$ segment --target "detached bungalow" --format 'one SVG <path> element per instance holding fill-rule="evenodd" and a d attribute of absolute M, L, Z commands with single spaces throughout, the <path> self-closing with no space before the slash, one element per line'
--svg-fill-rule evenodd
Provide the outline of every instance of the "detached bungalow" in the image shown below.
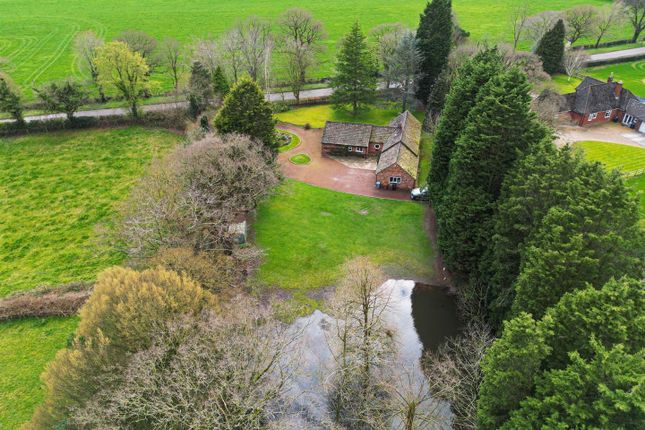
<path fill-rule="evenodd" d="M 614 82 L 613 76 L 610 76 L 606 83 L 591 77 L 587 77 L 579 84 L 574 93 L 565 94 L 566 108 L 572 120 L 582 127 L 612 121 L 621 123 L 626 126 L 645 133 L 645 105 L 642 99 L 638 98 L 630 91 L 624 88 L 622 81 Z"/>
<path fill-rule="evenodd" d="M 378 156 L 375 182 L 377 187 L 392 189 L 412 190 L 416 184 L 419 159 L 419 146 L 421 134 L 421 123 L 410 113 L 406 111 L 398 116 L 387 126 L 338 122 L 327 122 L 321 139 L 322 153 L 326 155 Z"/>

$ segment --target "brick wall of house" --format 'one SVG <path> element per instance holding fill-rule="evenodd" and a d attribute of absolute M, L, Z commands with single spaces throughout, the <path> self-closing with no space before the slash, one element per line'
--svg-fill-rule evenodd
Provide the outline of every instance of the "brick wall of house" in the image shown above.
<path fill-rule="evenodd" d="M 386 189 L 390 188 L 389 177 L 401 177 L 401 183 L 397 185 L 397 189 L 406 190 L 411 190 L 415 187 L 416 183 L 415 179 L 399 166 L 395 164 L 382 171 L 376 175 L 376 181 L 381 183 L 382 188 Z"/>
<path fill-rule="evenodd" d="M 582 115 L 575 112 L 571 112 L 571 119 L 580 126 L 590 126 L 594 125 L 609 122 L 614 120 L 612 119 L 619 117 L 621 113 L 618 109 L 613 109 L 609 118 L 605 118 L 605 111 L 596 113 L 596 118 L 589 122 L 589 115 Z"/>
<path fill-rule="evenodd" d="M 379 142 L 370 142 L 369 145 L 369 155 L 375 155 L 380 154 L 383 148 L 384 144 Z"/>
<path fill-rule="evenodd" d="M 364 151 L 363 153 L 355 152 L 356 147 L 352 147 L 353 151 L 348 151 L 348 146 L 342 145 L 322 144 L 322 155 L 341 155 L 360 156 L 364 157 L 368 155 L 368 149 L 363 147 Z"/>

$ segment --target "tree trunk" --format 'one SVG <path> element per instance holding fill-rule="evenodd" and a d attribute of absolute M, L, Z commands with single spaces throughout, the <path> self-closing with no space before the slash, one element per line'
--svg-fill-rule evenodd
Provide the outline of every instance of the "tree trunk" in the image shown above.
<path fill-rule="evenodd" d="M 136 100 L 132 101 L 130 106 L 131 110 L 131 115 L 132 113 L 133 118 L 138 118 L 139 114 L 138 109 L 138 104 Z"/>

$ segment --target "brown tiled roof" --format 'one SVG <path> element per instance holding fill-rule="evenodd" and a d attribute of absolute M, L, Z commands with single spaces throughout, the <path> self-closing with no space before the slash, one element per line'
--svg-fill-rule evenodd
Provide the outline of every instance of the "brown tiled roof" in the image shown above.
<path fill-rule="evenodd" d="M 397 164 L 414 178 L 417 178 L 419 145 L 421 136 L 421 123 L 410 113 L 406 111 L 394 119 L 390 124 L 391 127 L 396 127 L 397 131 L 391 135 L 384 147 L 384 149 L 380 155 L 376 171 L 377 174 L 391 166 Z"/>
<path fill-rule="evenodd" d="M 618 98 L 616 96 L 616 86 L 620 84 L 613 82 L 603 82 L 594 78 L 587 77 L 575 88 L 577 92 L 565 95 L 568 101 L 572 106 L 571 110 L 584 115 L 616 109 L 625 110 L 630 100 L 637 98 L 628 90 L 623 87 Z"/>
<path fill-rule="evenodd" d="M 642 121 L 645 121 L 645 103 L 641 102 L 641 101 L 634 97 L 634 98 L 630 99 L 625 109 L 626 113 Z"/>
<path fill-rule="evenodd" d="M 397 131 L 397 128 L 388 126 L 372 126 L 372 129 L 370 138 L 370 142 L 381 143 L 385 143 L 390 137 L 393 134 Z"/>
<path fill-rule="evenodd" d="M 322 142 L 324 144 L 329 144 L 351 146 L 368 147 L 372 131 L 372 125 L 337 122 L 327 122 L 323 133 Z"/>

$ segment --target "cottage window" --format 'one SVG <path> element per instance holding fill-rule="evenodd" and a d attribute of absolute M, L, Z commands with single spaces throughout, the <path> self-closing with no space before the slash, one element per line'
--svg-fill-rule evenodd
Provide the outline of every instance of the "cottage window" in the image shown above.
<path fill-rule="evenodd" d="M 612 111 L 613 110 L 607 110 L 605 113 L 605 119 L 609 119 L 611 117 Z"/>
<path fill-rule="evenodd" d="M 361 147 L 357 147 L 356 149 L 355 147 L 355 152 L 362 153 L 364 152 L 364 149 Z"/>
<path fill-rule="evenodd" d="M 379 150 L 381 147 L 381 145 L 379 144 L 374 144 L 374 148 L 375 150 Z"/>
<path fill-rule="evenodd" d="M 592 121 L 597 118 L 597 114 L 595 113 L 591 113 L 590 115 L 589 113 L 588 121 Z"/>
<path fill-rule="evenodd" d="M 401 177 L 390 177 L 389 179 L 389 183 L 392 184 L 400 184 L 401 182 Z"/>
<path fill-rule="evenodd" d="M 347 148 L 348 152 L 352 152 L 353 151 L 353 147 L 350 146 Z"/>

